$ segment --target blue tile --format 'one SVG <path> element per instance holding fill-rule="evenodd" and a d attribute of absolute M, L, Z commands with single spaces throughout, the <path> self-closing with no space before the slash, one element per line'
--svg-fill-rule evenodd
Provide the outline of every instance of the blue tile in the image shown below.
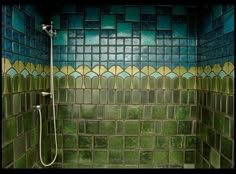
<path fill-rule="evenodd" d="M 156 35 L 155 31 L 142 31 L 141 34 L 141 44 L 144 45 L 155 45 L 156 44 L 155 40 L 156 42 Z"/>
<path fill-rule="evenodd" d="M 12 17 L 7 15 L 6 18 L 6 26 L 11 27 L 12 25 Z"/>
<path fill-rule="evenodd" d="M 99 30 L 86 30 L 85 33 L 85 44 L 88 45 L 98 45 L 99 43 Z"/>
<path fill-rule="evenodd" d="M 115 29 L 116 23 L 116 19 L 115 15 L 102 15 L 101 18 L 101 28 L 104 29 Z"/>
<path fill-rule="evenodd" d="M 187 37 L 187 27 L 186 23 L 175 22 L 174 24 L 173 22 L 173 37 Z"/>
<path fill-rule="evenodd" d="M 117 36 L 120 37 L 131 37 L 132 33 L 132 24 L 130 23 L 118 23 L 117 26 Z"/>
<path fill-rule="evenodd" d="M 74 15 L 69 15 L 69 28 L 72 29 L 83 29 L 83 19 L 81 15 L 80 15 L 72 14 Z"/>
<path fill-rule="evenodd" d="M 227 13 L 224 15 L 224 19 L 223 32 L 224 34 L 229 32 L 234 31 L 234 12 L 232 9 L 231 11 Z"/>
<path fill-rule="evenodd" d="M 140 21 L 140 9 L 137 7 L 126 7 L 125 10 L 125 20 L 128 21 Z"/>
<path fill-rule="evenodd" d="M 168 15 L 158 15 L 157 18 L 157 30 L 164 29 L 171 29 L 171 17 Z"/>
<path fill-rule="evenodd" d="M 98 21 L 100 16 L 100 9 L 98 8 L 93 7 L 95 8 L 87 8 L 86 11 L 86 16 L 85 20 L 90 21 Z"/>
<path fill-rule="evenodd" d="M 60 30 L 62 31 L 57 31 L 57 35 L 53 37 L 53 41 L 54 45 L 67 45 L 67 31 Z"/>
<path fill-rule="evenodd" d="M 187 12 L 186 7 L 179 5 L 175 6 L 173 6 L 172 10 L 172 14 L 177 15 L 185 15 Z"/>

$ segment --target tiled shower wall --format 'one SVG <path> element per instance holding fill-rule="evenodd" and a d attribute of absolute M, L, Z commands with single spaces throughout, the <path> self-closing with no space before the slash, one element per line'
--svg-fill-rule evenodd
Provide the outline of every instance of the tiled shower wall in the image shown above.
<path fill-rule="evenodd" d="M 81 8 L 79 5 L 65 6 L 62 11 L 52 17 L 57 34 L 54 38 L 54 52 L 55 94 L 57 109 L 57 133 L 59 149 L 59 155 L 56 163 L 56 167 L 162 167 L 185 167 L 190 168 L 194 167 L 196 152 L 196 115 L 197 111 L 196 88 L 196 76 L 197 70 L 196 57 L 197 42 L 196 9 L 192 7 L 178 6 L 123 6 L 123 5 Z M 53 127 L 53 120 L 51 116 L 51 128 Z M 53 129 L 51 129 L 52 136 L 53 138 Z"/>
<path fill-rule="evenodd" d="M 39 96 L 38 92 L 49 88 L 49 80 L 48 75 L 49 71 L 48 60 L 48 43 L 48 38 L 45 34 L 41 32 L 41 27 L 42 19 L 36 12 L 33 6 L 25 5 L 2 5 L 2 56 L 2 137 L 2 168 L 32 168 L 34 164 L 38 161 L 38 152 L 39 118 L 38 113 L 32 107 L 37 104 L 42 104 L 43 126 L 43 155 L 43 159 L 48 158 L 50 142 L 46 135 L 47 131 L 47 104 L 50 102 L 46 99 Z"/>
<path fill-rule="evenodd" d="M 234 40 L 234 5 L 216 5 L 207 8 L 200 21 L 200 29 L 198 53 L 198 104 L 199 108 L 197 133 L 198 137 L 198 144 L 197 151 L 199 155 L 197 158 L 197 167 L 210 168 L 208 167 L 219 168 L 230 168 L 234 167 L 234 99 L 234 60 L 235 56 L 234 53 L 235 49 Z"/>

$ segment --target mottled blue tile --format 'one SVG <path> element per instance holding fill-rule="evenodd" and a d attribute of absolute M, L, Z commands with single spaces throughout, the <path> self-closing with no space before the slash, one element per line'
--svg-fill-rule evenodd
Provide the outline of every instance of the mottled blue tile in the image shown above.
<path fill-rule="evenodd" d="M 132 33 L 132 24 L 130 23 L 118 23 L 117 26 L 117 36 L 120 37 L 131 37 Z"/>
<path fill-rule="evenodd" d="M 54 45 L 67 45 L 67 31 L 61 30 L 59 31 L 57 31 L 57 35 L 53 37 L 53 41 Z"/>
<path fill-rule="evenodd" d="M 126 7 L 125 10 L 125 20 L 128 21 L 140 21 L 140 9 L 137 7 Z"/>
<path fill-rule="evenodd" d="M 162 29 L 171 29 L 171 17 L 168 15 L 158 15 L 157 18 L 157 30 Z"/>
<path fill-rule="evenodd" d="M 142 31 L 141 34 L 141 44 L 144 45 L 155 45 L 156 43 L 156 39 L 155 41 L 156 35 L 155 31 Z"/>
<path fill-rule="evenodd" d="M 83 17 L 80 15 L 74 14 L 70 14 L 69 17 L 69 28 L 72 29 L 82 29 L 83 27 Z"/>
<path fill-rule="evenodd" d="M 104 29 L 115 29 L 116 27 L 116 19 L 115 15 L 102 15 L 101 18 L 101 28 Z"/>
<path fill-rule="evenodd" d="M 90 21 L 98 21 L 100 16 L 100 9 L 95 7 L 90 7 L 92 8 L 86 8 L 86 13 L 85 20 Z"/>

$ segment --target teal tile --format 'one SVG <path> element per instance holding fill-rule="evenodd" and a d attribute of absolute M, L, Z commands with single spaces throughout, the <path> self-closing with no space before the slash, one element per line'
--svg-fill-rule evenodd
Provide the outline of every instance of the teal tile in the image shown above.
<path fill-rule="evenodd" d="M 157 28 L 158 30 L 162 30 L 163 29 L 164 30 L 171 29 L 171 17 L 168 15 L 158 15 L 157 18 Z"/>
<path fill-rule="evenodd" d="M 120 37 L 131 37 L 132 35 L 132 24 L 130 23 L 117 23 L 117 36 Z"/>
<path fill-rule="evenodd" d="M 80 15 L 74 14 L 70 14 L 69 17 L 69 28 L 72 29 L 83 29 L 83 17 Z"/>
<path fill-rule="evenodd" d="M 137 7 L 126 7 L 125 10 L 125 21 L 132 21 L 136 22 L 140 21 L 140 9 Z"/>
<path fill-rule="evenodd" d="M 104 29 L 115 29 L 116 27 L 116 16 L 114 15 L 102 15 L 101 18 L 101 28 Z"/>
<path fill-rule="evenodd" d="M 13 8 L 13 13 L 12 17 L 13 19 L 12 24 L 13 28 L 23 33 L 25 32 L 25 17 L 23 13 L 15 8 Z"/>
<path fill-rule="evenodd" d="M 215 19 L 220 16 L 222 15 L 222 5 L 215 5 L 212 7 L 213 13 L 213 19 Z"/>
<path fill-rule="evenodd" d="M 52 16 L 52 18 L 53 24 L 55 29 L 60 29 L 60 15 L 56 15 Z"/>
<path fill-rule="evenodd" d="M 53 44 L 56 45 L 67 45 L 68 44 L 67 41 L 67 31 L 63 30 L 59 30 L 61 31 L 57 31 L 57 35 L 53 37 Z"/>
<path fill-rule="evenodd" d="M 98 21 L 100 16 L 100 9 L 96 7 L 88 7 L 90 8 L 86 8 L 86 13 L 85 20 L 88 21 Z"/>
<path fill-rule="evenodd" d="M 186 15 L 187 11 L 185 6 L 181 5 L 175 5 L 177 6 L 173 6 L 172 10 L 172 14 L 177 15 Z"/>
<path fill-rule="evenodd" d="M 141 13 L 144 14 L 155 14 L 156 12 L 155 6 L 147 5 L 143 6 L 141 8 Z"/>
<path fill-rule="evenodd" d="M 155 31 L 141 31 L 141 44 L 144 45 L 155 45 L 156 43 L 156 35 Z"/>
<path fill-rule="evenodd" d="M 99 30 L 86 30 L 85 33 L 85 45 L 98 45 L 99 43 Z"/>
<path fill-rule="evenodd" d="M 187 37 L 187 24 L 182 22 L 174 22 L 172 23 L 173 27 L 173 37 Z"/>
<path fill-rule="evenodd" d="M 234 12 L 232 9 L 230 12 L 226 13 L 223 17 L 224 21 L 223 19 L 224 24 L 223 27 L 223 32 L 224 34 L 229 32 L 234 31 L 234 20 L 235 22 L 234 17 Z"/>

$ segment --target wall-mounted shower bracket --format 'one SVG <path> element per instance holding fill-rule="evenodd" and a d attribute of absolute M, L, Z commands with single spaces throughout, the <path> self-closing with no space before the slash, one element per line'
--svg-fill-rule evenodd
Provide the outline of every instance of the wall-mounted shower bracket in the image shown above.
<path fill-rule="evenodd" d="M 51 98 L 52 94 L 49 92 L 41 92 L 42 96 L 45 96 L 50 95 Z"/>

